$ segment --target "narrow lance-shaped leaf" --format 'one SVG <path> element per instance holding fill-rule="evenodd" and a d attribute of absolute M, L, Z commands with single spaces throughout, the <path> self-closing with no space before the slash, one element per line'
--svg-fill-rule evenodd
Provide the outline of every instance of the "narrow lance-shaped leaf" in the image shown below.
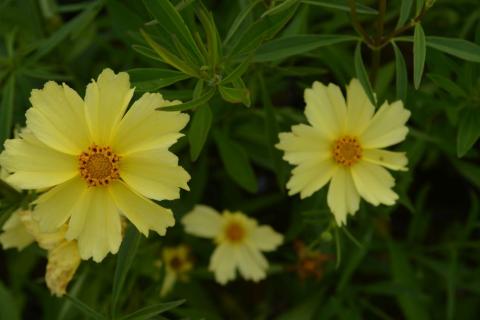
<path fill-rule="evenodd" d="M 350 12 L 350 7 L 348 1 L 350 0 L 302 0 L 302 3 L 333 9 Z M 360 3 L 356 3 L 356 12 L 359 14 L 369 14 L 373 15 L 378 14 L 378 11 L 374 9 L 364 5 Z"/>
<path fill-rule="evenodd" d="M 179 300 L 175 301 L 157 304 L 145 307 L 130 314 L 123 316 L 118 320 L 138 320 L 151 319 L 156 316 L 160 314 L 173 309 L 179 306 L 185 302 L 185 300 Z"/>
<path fill-rule="evenodd" d="M 241 187 L 250 192 L 256 192 L 258 188 L 257 181 L 246 152 L 241 146 L 232 140 L 223 133 L 219 131 L 214 131 L 214 136 L 222 161 L 229 176 Z"/>
<path fill-rule="evenodd" d="M 465 108 L 462 112 L 460 116 L 458 132 L 457 137 L 457 156 L 462 157 L 472 148 L 475 143 L 480 137 L 480 108 Z"/>
<path fill-rule="evenodd" d="M 153 40 L 144 30 L 140 30 L 142 35 L 147 42 L 152 48 L 162 59 L 165 63 L 169 64 L 179 70 L 193 77 L 200 77 L 199 71 L 194 67 L 189 65 L 185 62 L 180 59 L 175 55 L 165 48 Z"/>
<path fill-rule="evenodd" d="M 394 48 L 395 60 L 396 82 L 396 91 L 397 97 L 405 102 L 407 94 L 408 80 L 406 64 L 403 55 L 397 46 L 394 42 L 392 42 L 393 50 Z"/>
<path fill-rule="evenodd" d="M 245 59 L 231 72 L 224 78 L 223 78 L 221 82 L 222 84 L 226 84 L 236 80 L 240 78 L 246 71 L 250 65 L 253 55 L 250 55 L 249 57 Z"/>
<path fill-rule="evenodd" d="M 12 122 L 14 107 L 15 85 L 15 76 L 11 75 L 8 79 L 3 89 L 2 95 L 2 99 L 0 102 L 0 152 L 3 148 L 3 145 L 5 140 L 10 137 L 11 132 L 12 128 Z"/>
<path fill-rule="evenodd" d="M 214 95 L 215 93 L 215 88 L 211 87 L 210 88 L 197 98 L 187 102 L 180 104 L 172 106 L 164 107 L 159 108 L 158 110 L 169 111 L 183 111 L 193 109 L 208 102 Z"/>
<path fill-rule="evenodd" d="M 208 54 L 208 59 L 209 65 L 213 70 L 216 67 L 221 57 L 221 49 L 220 45 L 221 41 L 218 37 L 218 32 L 215 25 L 212 15 L 201 5 L 197 12 L 198 17 L 205 31 L 206 36 L 207 40 Z"/>
<path fill-rule="evenodd" d="M 221 95 L 224 100 L 233 103 L 242 103 L 249 108 L 250 104 L 250 94 L 248 89 L 244 88 L 235 88 L 227 87 L 220 85 L 218 89 Z"/>
<path fill-rule="evenodd" d="M 259 48 L 255 54 L 254 61 L 257 62 L 261 62 L 272 61 L 289 57 L 290 56 L 301 54 L 322 47 L 350 41 L 358 41 L 359 38 L 355 36 L 345 35 L 295 35 L 276 39 L 266 43 L 259 47 Z"/>
<path fill-rule="evenodd" d="M 201 152 L 206 141 L 207 140 L 212 121 L 212 113 L 209 105 L 205 104 L 197 108 L 193 115 L 193 117 L 190 128 L 188 134 L 188 138 L 190 145 L 190 154 L 192 161 L 196 161 Z"/>
<path fill-rule="evenodd" d="M 415 26 L 414 35 L 413 57 L 414 63 L 414 85 L 415 89 L 419 88 L 422 78 L 424 69 L 426 54 L 426 41 L 424 32 L 422 27 L 419 23 Z"/>
<path fill-rule="evenodd" d="M 184 46 L 189 49 L 197 59 L 197 63 L 200 64 L 202 60 L 202 56 L 186 24 L 181 16 L 169 0 L 143 0 L 146 7 L 159 24 L 159 26 L 163 29 L 170 35 L 175 35 Z"/>
<path fill-rule="evenodd" d="M 412 6 L 413 4 L 413 0 L 402 0 L 400 11 L 399 19 L 397 23 L 396 28 L 398 28 L 404 25 L 408 19 L 411 13 Z"/>
<path fill-rule="evenodd" d="M 190 78 L 190 76 L 180 72 L 168 69 L 154 68 L 136 68 L 128 71 L 131 80 L 137 91 L 154 91 L 159 89 L 170 85 L 182 80 Z"/>
<path fill-rule="evenodd" d="M 431 74 L 431 73 L 426 76 L 430 79 L 439 87 L 447 92 L 448 94 L 459 97 L 465 97 L 468 95 L 467 94 L 464 89 L 459 86 L 458 84 L 446 77 L 438 74 Z"/>
<path fill-rule="evenodd" d="M 102 320 L 107 320 L 107 317 L 99 313 L 92 308 L 76 298 L 67 294 L 66 298 L 71 301 L 73 306 L 75 307 L 85 315 L 87 319 Z"/>
<path fill-rule="evenodd" d="M 118 304 L 125 282 L 127 274 L 131 267 L 133 263 L 138 247 L 141 238 L 140 234 L 132 224 L 127 228 L 125 236 L 119 250 L 117 257 L 116 267 L 114 275 L 113 287 L 112 294 L 112 301 L 111 308 L 113 316 L 115 316 L 117 311 Z"/>
<path fill-rule="evenodd" d="M 230 41 L 232 37 L 236 32 L 240 26 L 251 12 L 253 9 L 261 0 L 255 0 L 243 9 L 235 19 L 232 24 L 225 38 L 224 43 L 225 44 L 226 44 Z"/>
<path fill-rule="evenodd" d="M 299 2 L 299 0 L 286 0 L 275 6 L 269 9 L 265 12 L 262 15 L 262 19 L 264 16 L 277 14 L 288 9 Z"/>
<path fill-rule="evenodd" d="M 372 104 L 376 105 L 375 99 L 370 81 L 366 70 L 363 61 L 361 50 L 361 42 L 359 42 L 356 47 L 354 57 L 354 63 L 355 67 L 356 75 L 365 91 L 369 99 L 372 103 Z"/>

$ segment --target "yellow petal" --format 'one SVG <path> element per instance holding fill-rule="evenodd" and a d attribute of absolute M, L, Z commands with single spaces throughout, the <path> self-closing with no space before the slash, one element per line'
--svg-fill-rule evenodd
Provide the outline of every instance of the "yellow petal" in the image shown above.
<path fill-rule="evenodd" d="M 392 170 L 407 171 L 408 158 L 404 152 L 393 152 L 385 150 L 375 149 L 364 149 L 363 152 L 362 158 L 366 161 L 376 164 L 381 165 Z"/>
<path fill-rule="evenodd" d="M 296 167 L 292 172 L 292 176 L 287 184 L 287 189 L 289 189 L 289 196 L 300 192 L 301 199 L 311 196 L 315 192 L 319 190 L 329 182 L 337 167 L 330 159 L 326 160 L 312 161 L 303 163 Z"/>
<path fill-rule="evenodd" d="M 84 105 L 83 101 L 77 93 L 66 85 L 61 86 L 51 81 L 46 83 L 43 89 L 39 90 L 32 90 L 30 100 L 32 107 L 26 112 L 27 126 L 34 133 L 37 138 L 50 147 L 61 152 L 77 155 L 88 146 L 90 141 L 84 113 Z"/>
<path fill-rule="evenodd" d="M 9 218 L 5 223 L 2 228 L 3 231 L 0 235 L 0 244 L 2 245 L 3 249 L 16 248 L 20 251 L 29 245 L 34 242 L 34 238 L 28 231 L 25 227 L 21 220 L 20 215 L 20 211 L 15 211 Z"/>
<path fill-rule="evenodd" d="M 180 198 L 180 189 L 189 190 L 187 183 L 190 179 L 190 175 L 178 164 L 178 158 L 172 153 L 165 149 L 157 149 L 128 154 L 121 159 L 120 166 L 121 177 L 127 184 L 145 197 L 157 200 L 171 200 Z"/>
<path fill-rule="evenodd" d="M 330 184 L 327 199 L 328 206 L 334 215 L 336 221 L 339 226 L 346 224 L 347 217 L 347 213 L 354 214 L 359 208 L 360 197 L 355 187 L 351 174 L 347 168 L 339 168 L 334 175 Z"/>
<path fill-rule="evenodd" d="M 363 88 L 360 83 L 357 79 L 352 79 L 350 83 L 347 87 L 347 130 L 350 135 L 357 136 L 361 134 L 367 127 L 375 111 L 374 107 L 368 98 Z"/>
<path fill-rule="evenodd" d="M 53 294 L 59 297 L 64 295 L 66 292 L 66 288 L 73 277 L 77 269 L 81 262 L 76 242 L 74 241 L 65 241 L 60 245 L 50 251 L 49 250 L 47 268 L 45 277 L 46 283 L 52 294 Z"/>
<path fill-rule="evenodd" d="M 236 260 L 240 273 L 244 279 L 249 280 L 256 282 L 260 281 L 266 277 L 266 271 L 268 267 L 268 263 L 264 256 L 260 252 L 259 250 L 251 246 L 245 245 L 246 246 L 241 246 L 237 249 L 237 253 Z"/>
<path fill-rule="evenodd" d="M 395 183 L 394 179 L 387 170 L 380 166 L 369 163 L 365 161 L 360 161 L 360 162 L 351 167 L 352 176 L 358 193 L 367 201 L 374 205 L 382 204 L 393 205 L 398 198 L 397 194 L 391 190 Z"/>
<path fill-rule="evenodd" d="M 188 213 L 183 217 L 181 221 L 185 228 L 185 231 L 190 234 L 201 237 L 210 238 L 214 238 L 218 236 L 222 231 L 222 217 L 217 211 L 210 207 L 203 205 L 196 205 L 193 210 Z"/>
<path fill-rule="evenodd" d="M 36 220 L 38 220 L 40 229 L 43 232 L 51 232 L 56 230 L 59 228 L 68 220 L 75 210 L 76 206 L 80 205 L 83 198 L 87 190 L 87 185 L 79 176 L 57 186 L 43 194 L 36 200 L 36 206 L 34 209 L 33 214 Z M 70 224 L 72 224 L 72 220 L 70 220 Z M 72 219 L 76 219 L 73 216 Z"/>
<path fill-rule="evenodd" d="M 312 88 L 307 88 L 305 91 L 304 97 L 306 104 L 305 114 L 310 124 L 323 133 L 324 136 L 333 139 L 343 134 L 345 130 L 346 120 L 346 107 L 344 98 L 338 86 L 331 84 L 326 86 L 319 82 L 314 82 Z"/>
<path fill-rule="evenodd" d="M 22 189 L 36 189 L 50 187 L 64 182 L 72 178 L 78 174 L 77 161 L 76 157 L 55 150 L 42 143 L 29 132 L 25 131 L 21 134 L 21 138 L 12 139 L 5 141 L 5 150 L 0 155 L 0 165 L 13 174 L 4 180 Z"/>
<path fill-rule="evenodd" d="M 175 224 L 175 220 L 171 211 L 171 210 L 164 208 L 145 198 L 132 190 L 122 181 L 117 181 L 110 186 L 110 190 L 117 206 L 121 211 L 136 227 L 140 232 L 147 236 L 150 229 L 155 231 L 161 235 L 165 235 L 167 228 L 172 226 Z"/>
<path fill-rule="evenodd" d="M 234 247 L 227 244 L 220 244 L 214 251 L 211 257 L 209 267 L 210 271 L 214 272 L 216 281 L 223 285 L 230 281 L 235 279 L 236 275 L 235 273 L 236 263 L 237 248 Z"/>
<path fill-rule="evenodd" d="M 396 101 L 390 105 L 386 101 L 381 107 L 370 122 L 367 128 L 360 137 L 363 148 L 372 149 L 384 148 L 400 142 L 404 140 L 408 132 L 408 129 L 405 124 L 410 116 L 410 112 L 403 107 L 403 103 L 400 101 Z"/>
<path fill-rule="evenodd" d="M 259 226 L 252 231 L 250 239 L 253 245 L 257 248 L 262 251 L 271 251 L 275 250 L 278 246 L 282 244 L 283 240 L 283 236 L 275 231 L 270 226 L 262 225 L 264 226 Z"/>
<path fill-rule="evenodd" d="M 130 89 L 130 83 L 128 74 L 124 72 L 116 74 L 110 69 L 104 69 L 95 83 L 94 79 L 87 87 L 85 98 L 86 112 L 86 118 L 93 139 L 95 143 L 103 146 L 111 144 L 111 140 L 122 117 L 123 116 L 135 89 Z"/>
<path fill-rule="evenodd" d="M 279 138 L 280 142 L 275 147 L 285 152 L 283 159 L 292 164 L 299 164 L 305 161 L 315 159 L 319 160 L 326 159 L 331 155 L 330 149 L 332 144 L 315 128 L 304 124 L 300 124 L 292 127 L 292 133 L 280 133 Z"/>
<path fill-rule="evenodd" d="M 106 187 L 99 187 L 91 188 L 87 191 L 90 195 L 89 207 L 86 211 L 85 223 L 78 237 L 78 246 L 81 258 L 85 260 L 92 257 L 94 261 L 98 262 L 102 261 L 109 252 L 114 254 L 117 253 L 121 242 L 121 227 L 120 216 L 113 200 L 110 195 L 108 186 Z"/>
<path fill-rule="evenodd" d="M 113 149 L 121 156 L 134 152 L 145 150 L 161 148 L 167 148 L 174 144 L 183 134 L 178 133 L 184 128 L 188 122 L 189 118 L 188 114 L 178 112 L 158 111 L 155 108 L 178 103 L 164 100 L 160 94 L 145 93 L 141 98 L 134 103 L 120 123 L 112 145 Z"/>
<path fill-rule="evenodd" d="M 37 221 L 33 219 L 32 211 L 27 210 L 19 212 L 19 215 L 22 222 L 29 234 L 33 236 L 38 245 L 42 248 L 46 250 L 51 250 L 56 247 L 60 244 L 65 241 L 66 225 L 62 225 L 59 229 L 53 232 L 42 232 Z"/>

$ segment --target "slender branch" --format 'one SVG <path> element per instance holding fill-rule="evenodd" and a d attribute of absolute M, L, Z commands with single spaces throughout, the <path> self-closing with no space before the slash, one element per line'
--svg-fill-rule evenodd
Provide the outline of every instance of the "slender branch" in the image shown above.
<path fill-rule="evenodd" d="M 379 3 L 379 12 L 378 25 L 377 42 L 379 43 L 381 40 L 383 36 L 384 32 L 384 23 L 386 11 L 386 0 L 380 0 Z"/>
<path fill-rule="evenodd" d="M 423 6 L 423 7 L 417 16 L 410 21 L 411 22 L 393 31 L 389 34 L 383 39 L 382 44 L 388 43 L 391 39 L 414 27 L 415 25 L 421 21 L 421 20 L 425 15 L 428 9 L 427 6 Z"/>
<path fill-rule="evenodd" d="M 373 45 L 373 42 L 370 36 L 362 26 L 359 22 L 356 9 L 356 1 L 354 0 L 349 0 L 350 12 L 352 20 L 352 24 L 357 33 L 363 37 L 364 41 L 368 44 Z"/>

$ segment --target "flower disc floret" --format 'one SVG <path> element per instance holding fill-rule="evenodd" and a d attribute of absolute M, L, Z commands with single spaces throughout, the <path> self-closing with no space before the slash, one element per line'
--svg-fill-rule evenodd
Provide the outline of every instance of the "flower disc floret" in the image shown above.
<path fill-rule="evenodd" d="M 79 168 L 81 177 L 86 181 L 88 185 L 92 187 L 106 185 L 119 178 L 119 165 L 120 157 L 113 152 L 111 147 L 101 147 L 94 144 L 91 146 L 79 156 Z"/>

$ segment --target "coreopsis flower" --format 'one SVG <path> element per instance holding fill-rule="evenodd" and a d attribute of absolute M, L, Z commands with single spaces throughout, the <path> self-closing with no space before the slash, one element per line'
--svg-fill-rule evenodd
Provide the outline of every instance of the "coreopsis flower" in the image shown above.
<path fill-rule="evenodd" d="M 162 252 L 162 264 L 164 267 L 165 274 L 161 290 L 161 296 L 165 296 L 169 292 L 171 291 L 177 280 L 184 281 L 188 281 L 188 273 L 192 270 L 193 266 L 193 262 L 190 253 L 190 247 L 183 245 L 179 245 L 172 247 L 165 247 Z"/>
<path fill-rule="evenodd" d="M 69 241 L 64 238 L 68 227 L 64 225 L 55 232 L 44 233 L 40 231 L 39 225 L 32 217 L 32 212 L 29 210 L 18 210 L 12 214 L 5 224 L 3 230 L 5 230 L 0 236 L 0 242 L 5 249 L 14 247 L 20 250 L 33 242 L 37 242 L 40 247 L 48 251 L 48 259 L 45 277 L 46 283 L 52 294 L 59 296 L 63 296 L 66 292 L 66 288 L 73 277 L 81 261 L 76 241 Z M 15 228 L 5 228 L 5 225 L 15 225 Z"/>
<path fill-rule="evenodd" d="M 252 280 L 256 282 L 266 277 L 266 271 L 268 267 L 268 262 L 262 253 L 275 250 L 283 241 L 283 236 L 273 230 L 270 226 L 264 225 L 258 225 L 256 220 L 247 216 L 241 212 L 232 212 L 225 210 L 221 214 L 212 208 L 204 205 L 196 205 L 194 209 L 183 217 L 182 222 L 184 225 L 187 233 L 201 237 L 210 238 L 214 240 L 217 246 L 210 259 L 209 270 L 214 272 L 216 281 L 222 284 L 226 284 L 227 282 L 236 278 L 236 269 L 238 269 L 242 277 L 248 280 Z"/>
<path fill-rule="evenodd" d="M 309 124 L 300 124 L 292 127 L 292 132 L 280 133 L 277 148 L 284 151 L 284 159 L 294 166 L 291 177 L 287 184 L 290 196 L 299 193 L 302 199 L 308 197 L 330 182 L 327 198 L 327 203 L 335 218 L 338 225 L 345 225 L 348 213 L 353 215 L 359 208 L 360 197 L 375 206 L 380 204 L 393 205 L 399 197 L 392 189 L 396 181 L 385 168 L 393 170 L 407 170 L 406 166 L 408 161 L 405 153 L 388 151 L 382 149 L 404 141 L 409 129 L 404 125 L 410 116 L 410 112 L 404 108 L 401 100 L 391 103 L 385 102 L 376 113 L 374 108 L 358 80 L 353 79 L 347 87 L 347 97 L 346 102 L 339 87 L 333 84 L 327 86 L 315 81 L 312 87 L 305 90 L 304 98 L 306 103 L 305 114 Z"/>
<path fill-rule="evenodd" d="M 183 135 L 179 132 L 188 123 L 189 115 L 178 112 L 156 111 L 157 108 L 179 103 L 179 101 L 167 101 L 159 94 L 146 93 L 126 111 L 133 94 L 127 73 L 114 73 L 111 69 L 106 69 L 87 86 L 84 100 L 73 90 L 65 84 L 60 85 L 50 81 L 40 90 L 33 90 L 30 99 L 32 106 L 27 112 L 27 131 L 21 133 L 19 138 L 5 141 L 5 150 L 0 156 L 0 163 L 12 174 L 5 180 L 24 189 L 51 188 L 36 200 L 34 214 L 43 232 L 54 231 L 67 222 L 68 227 L 65 237 L 69 240 L 77 239 L 80 257 L 100 262 L 109 252 L 117 253 L 121 242 L 121 213 L 129 220 L 146 236 L 151 229 L 164 236 L 167 227 L 173 226 L 175 222 L 172 212 L 150 200 L 169 200 L 179 198 L 180 187 L 188 191 L 189 174 L 178 164 L 178 158 L 167 149 Z"/>

